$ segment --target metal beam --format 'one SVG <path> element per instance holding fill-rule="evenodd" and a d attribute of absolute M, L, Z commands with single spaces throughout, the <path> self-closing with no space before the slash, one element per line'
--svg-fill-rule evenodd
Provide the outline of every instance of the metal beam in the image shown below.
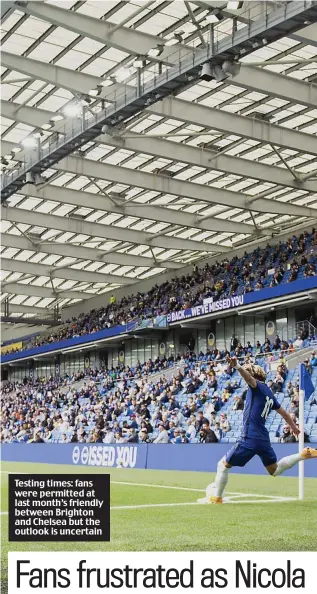
<path fill-rule="evenodd" d="M 221 205 L 231 208 L 249 209 L 248 203 L 250 196 L 240 193 L 199 184 L 145 172 L 75 157 L 68 157 L 53 167 L 55 169 L 72 173 L 79 175 L 90 176 L 125 185 L 139 187 L 149 190 L 188 198 L 212 204 Z M 285 214 L 285 204 L 266 199 L 259 199 L 256 203 L 255 210 L 259 212 L 278 214 Z M 287 213 L 293 216 L 316 216 L 316 210 L 306 207 L 287 204 Z M 234 223 L 234 221 L 227 221 L 227 231 L 233 228 L 240 233 L 252 233 L 254 227 L 245 223 Z M 219 231 L 221 228 L 217 218 L 209 219 L 212 230 Z"/>
<path fill-rule="evenodd" d="M 118 227 L 85 221 L 80 221 L 69 218 L 29 211 L 22 209 L 2 207 L 2 219 L 22 223 L 38 226 L 51 229 L 56 229 L 61 231 L 72 232 L 77 234 L 81 233 L 89 236 L 102 238 L 106 240 L 127 241 L 139 245 L 147 245 L 151 244 L 152 247 L 159 247 L 164 249 L 187 250 L 220 253 L 229 249 L 203 242 L 164 236 L 149 240 L 151 234 Z M 121 278 L 122 277 L 118 277 L 118 285 Z M 137 283 L 137 278 L 132 280 Z M 87 281 L 87 277 L 83 280 Z"/>
<path fill-rule="evenodd" d="M 289 176 L 283 167 L 271 166 L 253 160 L 250 168 L 251 161 L 237 156 L 231 156 L 219 153 L 218 155 L 210 149 L 200 148 L 177 142 L 150 137 L 145 134 L 136 134 L 128 137 L 122 136 L 101 135 L 95 142 L 120 148 L 124 148 L 138 152 L 147 153 L 151 155 L 168 159 L 181 161 L 213 170 L 218 170 L 240 176 L 244 176 L 262 181 L 292 188 L 299 189 L 298 183 Z M 49 121 L 55 113 L 24 105 L 20 110 L 17 103 L 1 101 L 1 111 L 3 116 L 34 127 L 40 126 Z M 2 140 L 1 145 L 1 155 L 9 154 L 17 144 Z M 300 188 L 312 192 L 317 192 L 317 182 L 304 181 Z M 24 150 L 15 155 L 15 160 L 19 161 L 23 160 Z"/>
<path fill-rule="evenodd" d="M 2 66 L 29 76 L 35 79 L 43 81 L 68 90 L 72 92 L 76 92 L 82 94 L 87 94 L 93 88 L 97 86 L 101 81 L 101 77 L 97 77 L 68 69 L 48 63 L 18 55 L 11 54 L 7 52 L 1 52 L 1 56 Z M 71 12 L 70 17 L 77 13 Z"/>
<path fill-rule="evenodd" d="M 156 267 L 160 268 L 177 269 L 184 266 L 180 263 L 163 261 L 145 257 L 119 253 L 112 251 L 108 254 L 108 252 L 79 245 L 75 245 L 70 242 L 68 242 L 66 247 L 65 244 L 52 241 L 40 242 L 36 247 L 32 242 L 22 235 L 18 236 L 13 234 L 3 233 L 1 237 L 1 245 L 10 248 L 16 248 L 23 250 L 38 251 L 45 254 L 56 255 L 78 258 L 85 260 L 97 261 L 104 264 L 109 263 L 124 266 Z M 88 195 L 87 198 L 94 195 Z"/>
<path fill-rule="evenodd" d="M 48 122 L 55 114 L 52 112 L 38 108 L 31 107 L 27 106 L 21 106 L 17 103 L 2 100 L 1 103 L 1 115 L 9 119 L 37 128 Z"/>
<path fill-rule="evenodd" d="M 317 102 L 317 86 L 307 82 L 303 82 L 286 75 L 277 74 L 264 68 L 254 67 L 251 65 L 246 65 L 242 64 L 240 72 L 230 83 L 239 86 L 275 97 L 316 108 Z M 262 66 L 266 66 L 265 61 Z"/>
<path fill-rule="evenodd" d="M 241 157 L 215 153 L 211 148 L 200 148 L 171 140 L 165 140 L 158 138 L 149 137 L 145 134 L 140 134 L 133 136 L 125 137 L 124 134 L 119 137 L 107 135 L 102 135 L 98 138 L 98 142 L 109 145 L 155 156 L 187 163 L 190 165 L 205 167 L 209 170 L 217 170 L 233 174 L 239 176 L 251 178 L 265 182 L 288 187 L 298 190 L 299 184 L 289 176 L 283 167 L 272 166 L 249 160 Z M 317 182 L 310 182 L 301 184 L 301 189 L 313 192 L 317 192 Z"/>
<path fill-rule="evenodd" d="M 233 134 L 282 147 L 288 148 L 317 156 L 317 145 L 316 138 L 312 135 L 261 121 L 253 117 L 241 116 L 221 110 L 188 102 L 184 100 L 168 97 L 147 109 L 148 112 L 168 118 L 175 119 L 213 129 L 222 131 L 229 134 Z"/>
<path fill-rule="evenodd" d="M 149 50 L 164 42 L 161 37 L 142 32 L 136 31 L 132 28 L 119 28 L 109 21 L 99 19 L 82 14 L 77 11 L 71 11 L 53 5 L 30 1 L 21 3 L 19 9 L 25 13 L 46 21 L 53 25 L 62 27 L 84 37 L 88 37 L 110 47 L 114 47 L 133 55 L 147 55 Z M 160 61 L 168 56 L 174 49 L 168 47 L 160 57 Z"/>
<path fill-rule="evenodd" d="M 77 299 L 84 300 L 99 296 L 95 294 L 90 294 L 83 291 L 73 291 L 69 290 L 65 291 L 58 291 L 57 288 L 55 293 L 49 288 L 36 286 L 29 284 L 12 283 L 4 284 L 3 282 L 3 292 L 16 295 L 24 295 L 32 297 L 51 298 L 58 299 L 56 298 L 69 299 Z"/>
<path fill-rule="evenodd" d="M 277 74 L 266 69 L 247 65 L 242 66 L 239 74 L 234 79 L 234 84 L 248 89 L 284 99 L 288 101 L 305 105 L 315 108 L 317 101 L 317 86 L 306 82 L 300 81 L 286 75 Z M 67 69 L 47 64 L 48 67 L 45 71 L 46 82 L 57 84 L 56 72 L 54 69 L 59 68 L 59 85 L 72 91 L 86 93 L 100 83 L 101 79 L 75 71 L 68 71 Z M 27 64 L 31 62 L 32 75 L 43 80 L 43 72 L 35 70 L 35 63 L 38 62 L 43 68 L 43 63 L 27 58 L 22 58 L 21 66 L 25 65 L 23 72 L 28 68 Z M 53 114 L 45 113 L 45 110 L 37 109 L 40 120 L 36 121 L 33 114 L 30 115 L 32 123 L 35 127 L 40 126 L 47 122 Z M 15 120 L 14 113 L 14 107 L 10 109 L 11 103 L 4 101 L 4 109 L 11 110 L 2 114 Z M 20 111 L 24 110 L 24 114 L 28 114 L 28 107 L 20 107 L 17 103 L 17 109 Z M 105 89 L 105 92 L 113 92 L 114 86 Z M 4 53 L 9 66 L 9 62 L 5 52 Z M 84 77 L 84 85 L 82 85 L 83 77 Z M 13 55 L 13 60 L 17 57 Z M 71 73 L 70 77 L 67 72 Z M 24 118 L 23 122 L 26 123 Z"/>
<path fill-rule="evenodd" d="M 60 160 L 61 156 L 68 155 L 99 135 L 104 124 L 111 125 L 117 121 L 123 122 L 129 119 L 143 108 L 163 97 L 167 97 L 173 92 L 179 91 L 187 86 L 189 78 L 193 81 L 199 79 L 201 66 L 208 61 L 215 64 L 222 60 L 232 58 L 243 50 L 245 56 L 253 52 L 253 41 L 263 36 L 271 43 L 290 33 L 299 30 L 304 19 L 312 21 L 316 18 L 317 8 L 314 1 L 305 0 L 283 5 L 270 14 L 266 12 L 262 13 L 257 20 L 235 32 L 234 37 L 226 36 L 217 42 L 215 47 L 208 46 L 195 52 L 189 51 L 181 60 L 174 54 L 173 66 L 160 74 L 154 73 L 151 80 L 131 89 L 123 89 L 121 93 L 107 94 L 107 107 L 88 119 L 82 118 L 76 122 L 65 121 L 61 130 L 63 134 L 57 138 L 55 142 L 40 144 L 36 153 L 29 151 L 23 164 L 17 170 L 2 175 L 2 201 L 20 189 L 25 182 L 25 174 L 30 171 L 35 173 L 43 169 L 47 169 Z M 25 65 L 25 60 L 34 63 L 39 78 L 46 80 L 46 65 L 20 56 L 13 56 L 7 53 L 2 55 L 2 65 L 29 75 L 32 64 Z M 283 146 L 277 139 L 271 138 L 272 143 Z M 69 81 L 74 74 L 68 70 Z M 58 80 L 59 66 L 55 74 Z M 70 87 L 67 80 L 65 89 Z M 88 77 L 81 72 L 80 76 Z M 311 152 L 306 145 L 305 150 Z"/>
<path fill-rule="evenodd" d="M 53 318 L 44 317 L 42 318 L 36 316 L 31 318 L 24 318 L 17 315 L 10 315 L 8 316 L 1 316 L 1 323 L 21 324 L 22 323 L 34 324 L 46 326 L 56 326 L 61 324 L 61 322 Z M 15 313 L 21 313 L 20 311 Z"/>
<path fill-rule="evenodd" d="M 191 7 L 189 2 L 185 0 L 185 2 L 184 2 L 187 9 L 189 15 L 190 15 L 192 22 L 196 28 L 197 32 L 197 34 L 199 37 L 202 45 L 205 46 L 206 44 L 206 42 L 201 31 L 201 29 L 200 25 L 197 20 L 196 21 L 195 15 Z"/>
<path fill-rule="evenodd" d="M 32 15 L 51 24 L 63 27 L 76 33 L 95 40 L 110 47 L 114 47 L 126 51 L 130 54 L 141 55 L 146 55 L 150 49 L 155 48 L 158 44 L 162 44 L 162 38 L 129 28 L 122 28 L 126 20 L 114 27 L 109 22 L 72 11 L 70 16 L 69 11 L 59 7 L 39 2 L 21 2 L 19 9 L 27 14 Z M 293 85 L 282 83 L 281 76 L 276 74 L 271 77 L 269 73 L 262 78 L 260 73 L 249 72 L 256 69 L 247 66 L 241 71 L 239 76 L 235 78 L 235 84 L 241 85 L 254 90 L 259 90 L 299 103 L 313 105 L 310 91 L 305 89 L 305 83 L 293 79 Z M 178 50 L 181 56 L 186 49 L 180 44 L 176 47 L 166 47 L 160 57 L 159 61 L 167 59 L 170 54 L 174 54 Z M 257 9 L 253 15 L 251 5 L 251 14 L 249 9 L 248 17 L 255 19 L 259 16 Z M 185 3 L 192 18 L 195 25 L 195 17 L 189 3 Z M 213 2 L 213 8 L 222 7 L 223 2 Z M 239 13 L 224 11 L 228 15 L 239 17 Z M 144 6 L 137 10 L 144 10 Z M 132 15 L 126 18 L 130 20 Z M 203 36 L 200 42 L 204 42 Z M 296 83 L 298 83 L 296 91 Z"/>
<path fill-rule="evenodd" d="M 291 38 L 302 43 L 310 45 L 317 46 L 317 24 L 315 23 L 314 23 L 290 35 Z"/>
<path fill-rule="evenodd" d="M 119 205 L 114 204 L 108 197 L 103 194 L 92 194 L 88 192 L 73 190 L 66 188 L 59 187 L 48 184 L 42 189 L 30 184 L 22 189 L 18 194 L 26 195 L 67 204 L 73 204 L 79 207 L 87 207 L 87 203 L 93 208 L 122 215 L 136 217 L 141 217 L 152 220 L 154 222 L 163 222 L 171 225 L 175 224 L 179 226 L 190 227 L 207 231 L 228 232 L 252 232 L 252 226 L 212 217 L 201 224 L 197 219 L 197 215 L 178 210 L 151 205 L 138 204 L 132 201 L 126 204 Z M 221 251 L 225 248 L 221 246 L 215 246 L 215 251 Z M 118 167 L 118 179 L 120 179 L 120 173 L 121 169 Z M 169 232 L 168 228 L 162 231 L 163 234 Z M 126 239 L 122 235 L 122 230 L 120 239 Z M 151 261 L 147 259 L 150 265 Z"/>
<path fill-rule="evenodd" d="M 53 314 L 53 310 L 44 307 L 32 306 L 26 306 L 22 304 L 15 304 L 10 301 L 9 304 L 9 311 L 14 313 L 29 314 L 40 314 L 47 315 L 52 311 Z M 4 304 L 2 301 L 1 306 L 1 313 L 6 313 Z"/>
<path fill-rule="evenodd" d="M 289 76 L 275 73 L 265 69 L 246 65 L 242 66 L 239 74 L 234 79 L 234 84 L 242 87 L 269 95 L 281 98 L 291 102 L 303 104 L 315 108 L 317 103 L 317 86 L 310 83 L 297 80 Z M 49 68 L 45 70 L 46 80 L 56 84 L 56 77 L 55 72 L 50 71 L 50 67 L 60 69 L 59 74 L 61 84 L 65 80 L 65 84 L 72 85 L 72 90 L 79 92 L 79 87 L 83 93 L 94 87 L 98 82 L 97 78 L 90 75 L 84 75 L 77 71 L 71 72 L 70 78 L 65 69 L 47 64 Z M 17 103 L 15 108 L 12 102 L 3 101 L 2 113 L 6 117 L 15 119 L 15 109 L 17 109 L 22 112 L 19 116 L 24 124 L 28 119 L 31 125 L 40 126 L 47 122 L 54 114 L 44 110 L 25 107 L 21 107 Z M 89 77 L 84 88 L 81 87 L 81 76 Z M 39 120 L 34 115 L 34 111 L 39 112 Z M 32 61 L 32 67 L 34 68 L 33 60 L 26 58 L 22 59 Z M 74 85 L 75 78 L 79 75 L 77 83 Z M 112 91 L 113 87 L 108 88 Z"/>
<path fill-rule="evenodd" d="M 36 276 L 43 276 L 68 280 L 72 280 L 80 282 L 95 283 L 112 283 L 120 285 L 129 285 L 134 284 L 137 280 L 126 277 L 104 274 L 97 272 L 92 272 L 84 270 L 78 270 L 70 267 L 64 268 L 56 266 L 56 267 L 38 263 L 33 263 L 26 261 L 21 261 L 8 258 L 2 256 L 1 260 L 2 264 L 2 268 L 6 271 L 32 274 Z M 67 247 L 65 251 L 67 252 Z"/>

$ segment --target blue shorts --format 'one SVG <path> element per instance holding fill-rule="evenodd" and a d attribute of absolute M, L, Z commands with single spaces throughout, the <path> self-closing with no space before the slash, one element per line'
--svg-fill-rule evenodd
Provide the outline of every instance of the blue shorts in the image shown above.
<path fill-rule="evenodd" d="M 248 439 L 239 441 L 226 453 L 226 461 L 232 466 L 244 467 L 255 455 L 259 456 L 264 466 L 268 466 L 277 462 L 276 454 L 269 442 L 258 440 Z"/>

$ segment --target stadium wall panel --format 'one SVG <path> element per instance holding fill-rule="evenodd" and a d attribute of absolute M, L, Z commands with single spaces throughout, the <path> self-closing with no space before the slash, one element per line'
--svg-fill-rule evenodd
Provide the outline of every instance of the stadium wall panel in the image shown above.
<path fill-rule="evenodd" d="M 160 470 L 175 470 L 215 472 L 218 462 L 230 448 L 230 444 L 182 444 L 178 445 L 170 444 L 66 444 L 13 444 L 2 444 L 2 461 L 10 462 L 55 464 L 80 466 L 101 467 L 105 469 L 118 467 Z M 255 456 L 245 468 L 236 468 L 231 472 L 262 475 L 267 473 L 259 458 Z M 296 452 L 297 444 L 276 444 L 274 446 L 278 459 Z M 305 464 L 305 476 L 317 478 L 317 465 L 313 461 Z M 298 476 L 298 467 L 296 466 L 285 473 L 285 476 Z"/>

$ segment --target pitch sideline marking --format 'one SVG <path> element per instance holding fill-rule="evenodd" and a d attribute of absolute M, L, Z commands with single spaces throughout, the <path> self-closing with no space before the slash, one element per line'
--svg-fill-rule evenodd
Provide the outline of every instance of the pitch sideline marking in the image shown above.
<path fill-rule="evenodd" d="M 197 502 L 181 502 L 179 503 L 170 503 L 148 504 L 130 505 L 118 506 L 114 506 L 110 507 L 110 511 L 119 510 L 142 509 L 149 508 L 156 508 L 173 507 L 202 505 Z M 281 498 L 277 501 L 272 499 L 242 500 L 234 499 L 230 498 L 226 501 L 224 501 L 224 504 L 251 504 L 274 503 L 280 503 L 281 501 L 286 502 L 297 501 L 297 498 Z M 1 511 L 0 515 L 8 515 L 8 511 Z"/>
<path fill-rule="evenodd" d="M 112 485 L 113 484 L 131 486 L 147 487 L 167 489 L 176 490 L 180 490 L 194 492 L 205 492 L 205 489 L 201 489 L 185 487 L 178 486 L 164 485 L 155 484 L 149 483 L 140 483 L 124 481 L 115 481 L 111 480 Z M 227 491 L 227 494 L 234 497 L 254 497 L 258 498 L 263 497 L 267 498 L 269 501 L 272 500 L 289 501 L 296 500 L 296 498 L 273 495 L 257 494 L 253 493 L 233 492 Z M 0 472 L 4 474 L 15 474 L 14 472 L 1 470 Z M 21 474 L 26 474 L 24 473 L 18 473 Z"/>
<path fill-rule="evenodd" d="M 131 505 L 123 506 L 115 506 L 110 508 L 111 511 L 116 510 L 142 509 L 146 508 L 167 507 L 201 505 L 197 502 L 183 502 L 179 503 L 172 503 L 150 504 Z M 266 499 L 248 500 L 231 500 L 231 498 L 227 498 L 229 499 L 223 503 L 226 504 L 245 504 L 274 503 L 281 502 L 281 498 L 277 501 L 272 499 L 270 500 Z M 283 498 L 283 501 L 286 502 L 296 501 L 296 498 Z"/>
<path fill-rule="evenodd" d="M 205 492 L 206 489 L 202 489 L 183 487 L 179 486 L 161 485 L 155 484 L 139 483 L 120 481 L 115 481 L 111 480 L 111 484 L 119 484 L 131 486 L 150 487 L 160 488 L 167 489 L 172 489 L 188 491 L 197 492 Z M 229 495 L 240 497 L 238 496 L 253 497 L 263 497 L 285 500 L 285 497 L 281 496 L 270 495 L 249 493 L 238 492 L 234 492 L 226 491 Z M 289 498 L 292 499 L 294 498 Z"/>

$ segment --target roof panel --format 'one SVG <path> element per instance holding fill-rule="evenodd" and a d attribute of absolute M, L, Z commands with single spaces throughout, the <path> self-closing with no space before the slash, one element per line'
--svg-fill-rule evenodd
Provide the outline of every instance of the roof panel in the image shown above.
<path fill-rule="evenodd" d="M 7 201 L 12 209 L 22 209 L 34 212 L 34 226 L 20 223 L 15 227 L 8 221 L 2 221 L 3 231 L 24 242 L 23 233 L 38 231 L 45 243 L 35 251 L 3 247 L 2 254 L 6 257 L 54 266 L 73 266 L 76 270 L 98 271 L 118 275 L 118 284 L 92 284 L 53 278 L 54 286 L 62 290 L 78 287 L 92 295 L 107 292 L 120 284 L 120 275 L 136 278 L 148 278 L 162 272 L 162 268 L 146 266 L 133 267 L 124 257 L 136 255 L 153 260 L 153 254 L 163 262 L 176 257 L 175 261 L 189 263 L 205 255 L 204 242 L 229 246 L 249 237 L 244 233 L 215 232 L 207 228 L 211 220 L 206 219 L 205 228 L 197 228 L 196 216 L 198 212 L 225 221 L 250 222 L 249 211 L 213 203 L 171 192 L 171 180 L 209 187 L 211 192 L 220 189 L 252 196 L 271 188 L 270 199 L 304 205 L 316 205 L 316 194 L 292 187 L 291 176 L 267 140 L 242 138 L 236 133 L 228 133 L 169 117 L 142 112 L 127 122 L 127 130 L 120 129 L 116 135 L 135 134 L 154 134 L 153 151 L 132 150 L 133 143 L 109 139 L 110 143 L 87 142 L 81 157 L 131 170 L 131 186 L 119 179 L 110 182 L 105 179 L 96 179 L 98 186 L 85 176 L 68 172 L 56 174 L 53 168 L 43 173 L 49 187 L 64 188 L 70 197 L 43 199 L 36 187 L 29 196 L 15 195 Z M 131 66 L 135 58 L 118 48 L 100 42 L 58 26 L 46 36 L 50 23 L 23 14 L 17 10 L 2 24 L 5 33 L 20 21 L 20 26 L 7 35 L 3 49 L 13 53 L 98 77 L 110 71 L 114 76 L 122 67 Z M 217 108 L 222 111 L 253 117 L 270 114 L 270 122 L 291 130 L 299 129 L 310 135 L 317 133 L 317 112 L 304 104 L 267 94 L 267 88 L 246 89 L 233 78 L 222 82 L 200 80 L 177 96 L 189 102 L 188 113 L 194 103 Z M 107 20 L 114 25 L 126 17 L 132 17 L 126 23 L 136 34 L 159 35 L 163 39 L 171 39 L 174 31 L 179 32 L 192 47 L 199 45 L 200 40 L 184 3 L 157 1 L 133 17 L 134 12 L 142 5 L 142 0 L 98 2 L 52 1 L 47 3 L 99 19 L 106 15 Z M 55 80 L 44 86 L 41 80 L 2 85 L 3 99 L 15 102 L 21 106 L 14 119 L 1 118 L 3 140 L 17 144 L 35 130 L 23 111 L 24 103 L 31 107 L 56 113 L 74 97 L 69 91 L 55 85 Z M 285 37 L 274 43 L 262 46 L 241 61 L 248 63 L 278 58 L 309 59 L 317 55 L 316 47 Z M 314 84 L 317 62 L 308 64 L 266 64 L 267 73 L 282 72 L 281 89 L 286 76 L 292 77 L 295 86 L 297 80 L 308 79 Z M 285 147 L 279 150 L 289 166 L 306 174 L 316 169 L 315 157 Z M 28 277 L 21 283 L 34 285 L 35 298 L 27 298 L 34 303 L 41 302 L 43 307 L 57 303 L 68 305 L 77 301 L 62 297 L 43 299 L 36 297 L 36 286 L 52 287 L 48 277 Z M 133 171 L 164 175 L 165 192 L 133 185 Z M 188 144 L 188 161 L 166 154 L 164 148 L 170 133 L 179 134 L 170 137 L 179 147 L 179 153 Z M 201 252 L 194 249 L 175 250 L 168 246 L 169 237 L 201 242 Z M 131 211 L 122 209 L 102 194 L 101 187 L 125 200 L 133 201 Z M 91 248 L 91 259 L 75 259 L 67 254 L 67 246 L 77 247 Z M 232 19 L 226 18 L 214 27 L 216 36 L 219 40 L 232 32 Z M 191 3 L 206 39 L 209 34 L 203 6 Z M 50 228 L 50 221 L 60 221 L 72 212 L 85 218 L 69 220 L 71 232 L 64 224 L 54 223 L 59 229 Z M 271 224 L 272 214 L 254 212 L 256 223 L 264 227 Z M 290 187 L 271 182 L 278 167 L 290 181 Z M 100 249 L 110 250 L 116 263 L 102 264 L 98 259 Z M 157 235 L 163 243 L 150 249 L 145 244 L 147 234 Z M 252 168 L 245 161 L 254 161 L 254 168 L 261 164 L 268 173 L 251 178 Z M 144 69 L 144 80 L 149 80 L 158 69 L 153 62 Z M 47 214 L 47 227 L 38 227 L 37 214 Z M 5 81 L 22 78 L 18 72 L 5 72 Z M 293 219 L 282 213 L 273 217 L 284 224 Z M 55 242 L 64 246 L 64 255 L 53 254 Z M 19 280 L 24 275 L 6 272 L 5 278 Z M 139 243 L 130 242 L 130 233 L 138 233 Z M 95 231 L 95 223 L 102 224 L 105 232 Z M 88 191 L 86 203 L 80 192 Z M 225 169 L 219 169 L 222 161 L 226 163 Z M 247 25 L 238 22 L 238 29 Z M 75 99 L 82 100 L 80 93 Z"/>

